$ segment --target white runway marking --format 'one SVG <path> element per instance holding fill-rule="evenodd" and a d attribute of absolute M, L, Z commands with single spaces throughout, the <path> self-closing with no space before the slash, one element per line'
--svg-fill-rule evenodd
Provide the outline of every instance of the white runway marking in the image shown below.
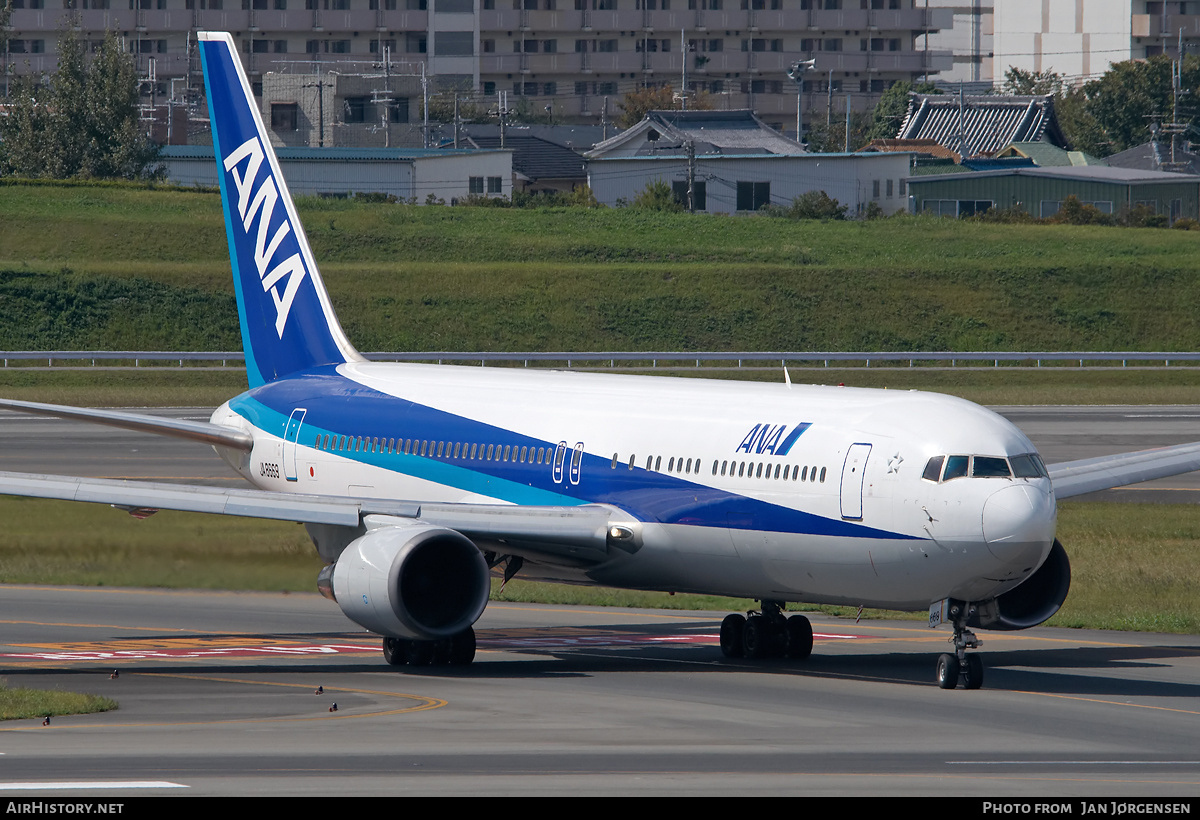
<path fill-rule="evenodd" d="M 166 788 L 190 788 L 186 785 L 165 781 L 57 781 L 53 782 L 14 782 L 8 783 L 0 782 L 0 791 L 61 790 L 86 789 L 143 789 Z"/>

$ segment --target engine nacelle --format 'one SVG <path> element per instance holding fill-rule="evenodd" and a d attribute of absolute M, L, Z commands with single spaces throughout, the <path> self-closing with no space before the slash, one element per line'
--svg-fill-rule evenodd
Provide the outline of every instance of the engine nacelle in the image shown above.
<path fill-rule="evenodd" d="M 387 637 L 428 640 L 450 637 L 472 625 L 482 614 L 490 595 L 489 571 L 481 553 L 471 541 L 457 531 L 416 522 L 374 528 L 347 546 L 332 569 L 331 586 L 334 598 L 348 618 L 369 630 Z"/>
<path fill-rule="evenodd" d="M 1017 630 L 1030 628 L 1044 622 L 1057 612 L 1065 600 L 1069 591 L 1071 574 L 1068 556 L 1060 542 L 1056 539 L 1048 556 L 1039 568 L 1017 587 L 988 601 L 979 604 L 975 613 L 969 620 L 969 626 L 997 630 Z"/>

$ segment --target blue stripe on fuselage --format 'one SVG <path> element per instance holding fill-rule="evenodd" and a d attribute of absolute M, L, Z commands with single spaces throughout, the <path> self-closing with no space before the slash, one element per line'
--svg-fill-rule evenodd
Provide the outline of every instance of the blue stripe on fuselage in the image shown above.
<path fill-rule="evenodd" d="M 578 486 L 569 482 L 571 450 L 567 450 L 561 481 L 555 483 L 548 453 L 545 464 L 466 457 L 409 455 L 381 452 L 338 450 L 335 455 L 514 504 L 574 505 L 593 503 L 611 503 L 643 521 L 860 538 L 914 539 L 910 536 L 825 517 L 732 493 L 660 472 L 619 464 L 613 469 L 609 458 L 584 454 Z M 474 444 L 554 449 L 557 444 L 389 395 L 346 378 L 328 365 L 257 387 L 230 402 L 230 407 L 260 429 L 283 439 L 288 418 L 296 407 L 306 409 L 299 444 L 311 448 L 318 433 L 386 440 L 391 438 Z"/>

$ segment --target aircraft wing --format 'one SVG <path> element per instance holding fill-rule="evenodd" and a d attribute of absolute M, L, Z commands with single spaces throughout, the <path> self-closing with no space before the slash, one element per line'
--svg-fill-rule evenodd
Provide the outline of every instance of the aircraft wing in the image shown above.
<path fill-rule="evenodd" d="M 0 399 L 0 409 L 25 412 L 41 415 L 77 420 L 179 438 L 227 447 L 246 452 L 252 450 L 253 440 L 251 436 L 238 430 L 209 423 L 112 410 L 97 409 L 5 399 Z"/>
<path fill-rule="evenodd" d="M 1200 442 L 1059 463 L 1047 466 L 1057 499 L 1062 499 L 1093 492 L 1200 470 Z"/>
<path fill-rule="evenodd" d="M 637 536 L 630 519 L 615 508 L 599 505 L 563 506 L 524 506 L 414 502 L 379 499 L 298 494 L 258 490 L 8 472 L 0 472 L 0 494 L 109 504 L 135 514 L 148 514 L 159 509 L 208 513 L 336 526 L 357 529 L 366 515 L 414 519 L 459 531 L 483 548 L 525 555 L 534 560 L 551 556 L 590 563 L 605 559 L 609 544 L 635 547 Z"/>

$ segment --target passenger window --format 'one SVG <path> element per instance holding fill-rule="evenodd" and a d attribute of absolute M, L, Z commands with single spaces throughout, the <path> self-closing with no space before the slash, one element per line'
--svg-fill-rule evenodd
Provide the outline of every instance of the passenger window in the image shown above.
<path fill-rule="evenodd" d="M 945 456 L 940 455 L 930 458 L 925 467 L 922 478 L 934 482 L 938 481 L 941 473 L 941 469 L 945 458 Z"/>
<path fill-rule="evenodd" d="M 954 455 L 947 457 L 945 470 L 943 476 L 943 481 L 948 481 L 957 478 L 966 476 L 968 472 L 969 460 L 969 456 L 961 455 Z"/>
<path fill-rule="evenodd" d="M 826 468 L 822 467 L 820 473 L 820 477 L 819 479 L 820 483 L 824 483 L 826 479 Z"/>

